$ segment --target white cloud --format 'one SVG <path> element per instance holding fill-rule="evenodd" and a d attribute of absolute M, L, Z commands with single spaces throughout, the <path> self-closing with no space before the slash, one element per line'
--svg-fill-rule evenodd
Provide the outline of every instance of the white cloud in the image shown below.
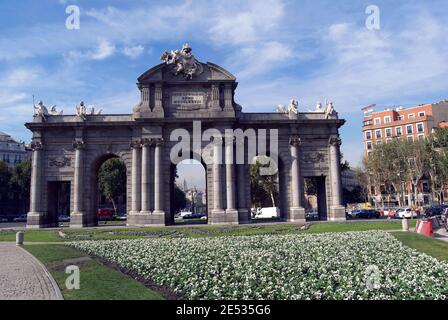
<path fill-rule="evenodd" d="M 288 46 L 282 43 L 275 41 L 268 41 L 255 46 L 247 46 L 242 48 L 229 58 L 228 60 L 231 70 L 237 74 L 239 78 L 243 79 L 256 76 L 262 73 L 267 73 L 277 66 L 285 63 L 285 61 L 291 60 L 294 55 L 293 50 Z"/>
<path fill-rule="evenodd" d="M 137 45 L 135 46 L 125 47 L 123 50 L 123 54 L 128 57 L 132 59 L 135 59 L 139 57 L 144 51 L 144 47 L 141 45 Z"/>
<path fill-rule="evenodd" d="M 114 54 L 115 50 L 115 45 L 106 40 L 101 40 L 98 46 L 95 51 L 91 52 L 89 52 L 88 57 L 94 60 L 103 60 L 109 57 Z"/>
<path fill-rule="evenodd" d="M 211 18 L 212 22 L 212 26 L 209 33 L 213 42 L 218 45 L 233 44 L 242 44 L 255 42 L 265 38 L 269 34 L 276 30 L 284 15 L 284 6 L 281 0 L 269 0 L 257 1 L 233 2 L 224 2 L 222 6 L 217 10 L 216 15 Z"/>

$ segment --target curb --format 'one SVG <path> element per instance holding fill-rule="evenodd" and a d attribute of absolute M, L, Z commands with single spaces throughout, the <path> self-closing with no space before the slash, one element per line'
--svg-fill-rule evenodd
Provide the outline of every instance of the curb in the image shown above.
<path fill-rule="evenodd" d="M 27 254 L 33 258 L 44 271 L 47 277 L 50 281 L 52 285 L 57 298 L 56 300 L 64 300 L 63 296 L 58 285 L 45 266 L 35 257 L 21 246 L 17 246 Z"/>

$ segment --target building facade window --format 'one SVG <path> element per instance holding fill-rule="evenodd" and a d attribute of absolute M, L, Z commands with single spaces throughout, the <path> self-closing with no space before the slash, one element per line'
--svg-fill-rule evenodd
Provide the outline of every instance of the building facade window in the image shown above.
<path fill-rule="evenodd" d="M 418 138 L 419 141 L 423 141 L 425 138 L 424 134 L 420 134 L 419 133 Z"/>
<path fill-rule="evenodd" d="M 411 125 L 407 125 L 406 127 L 406 131 L 408 135 L 414 134 L 413 133 L 413 126 Z"/>
<path fill-rule="evenodd" d="M 381 130 L 376 130 L 375 133 L 376 139 L 381 139 L 382 138 L 382 134 Z"/>
<path fill-rule="evenodd" d="M 412 141 L 413 143 L 414 139 L 414 136 L 408 136 L 407 139 L 408 141 Z"/>
<path fill-rule="evenodd" d="M 389 124 L 391 121 L 391 117 L 389 116 L 385 116 L 384 118 L 384 122 L 385 124 Z"/>
<path fill-rule="evenodd" d="M 368 150 L 372 150 L 372 141 L 371 143 L 370 141 L 366 143 L 366 149 Z"/>
<path fill-rule="evenodd" d="M 423 133 L 424 131 L 424 124 L 422 123 L 417 123 L 417 132 L 419 133 Z"/>
<path fill-rule="evenodd" d="M 398 119 L 398 121 L 404 120 L 404 116 L 403 115 L 399 115 L 397 119 Z"/>
<path fill-rule="evenodd" d="M 393 137 L 392 136 L 392 129 L 390 128 L 386 128 L 385 130 L 385 134 L 387 138 Z"/>
<path fill-rule="evenodd" d="M 423 111 L 421 112 L 419 112 L 418 115 L 420 117 L 424 117 L 425 116 L 425 112 Z"/>
<path fill-rule="evenodd" d="M 408 115 L 408 119 L 414 119 L 415 118 L 415 114 L 413 113 L 409 114 Z"/>
<path fill-rule="evenodd" d="M 381 123 L 381 118 L 375 118 L 374 121 L 375 126 L 376 125 L 380 125 Z"/>
<path fill-rule="evenodd" d="M 370 131 L 366 131 L 366 140 L 371 140 L 372 138 L 372 132 Z"/>
<path fill-rule="evenodd" d="M 396 133 L 396 136 L 399 137 L 402 135 L 402 127 L 396 127 L 395 129 Z"/>

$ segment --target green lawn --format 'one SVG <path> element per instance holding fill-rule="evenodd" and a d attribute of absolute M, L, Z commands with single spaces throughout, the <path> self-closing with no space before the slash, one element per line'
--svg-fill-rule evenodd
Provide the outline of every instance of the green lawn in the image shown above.
<path fill-rule="evenodd" d="M 244 225 L 232 226 L 213 226 L 205 225 L 135 228 L 117 227 L 113 228 L 101 227 L 78 229 L 65 228 L 61 230 L 67 234 L 67 238 L 61 238 L 58 234 L 58 230 L 25 230 L 25 242 L 60 242 L 78 240 L 119 239 L 149 238 L 168 237 L 214 237 L 236 235 L 279 234 L 313 233 L 330 232 L 361 231 L 372 230 L 401 230 L 401 221 L 378 221 L 374 221 L 351 221 L 343 223 L 331 223 L 333 222 L 311 224 L 307 230 L 302 230 L 301 225 L 289 223 L 271 223 L 261 224 L 257 223 Z M 15 231 L 0 231 L 0 241 L 15 241 Z M 415 220 L 410 223 L 411 227 L 415 225 Z"/>
<path fill-rule="evenodd" d="M 37 244 L 33 245 L 26 245 L 24 248 L 42 262 L 47 268 L 59 286 L 63 295 L 66 300 L 138 300 L 159 300 L 164 298 L 160 294 L 147 288 L 139 282 L 126 275 L 107 266 L 96 260 L 90 258 L 83 253 L 75 249 L 67 247 L 61 244 Z M 80 269 L 80 290 L 67 290 L 65 284 L 66 279 L 68 276 L 65 272 L 65 267 L 69 265 L 77 265 Z"/>
<path fill-rule="evenodd" d="M 428 237 L 412 232 L 391 232 L 395 237 L 406 245 L 419 251 L 423 252 L 440 260 L 444 260 L 448 261 L 448 242 Z"/>

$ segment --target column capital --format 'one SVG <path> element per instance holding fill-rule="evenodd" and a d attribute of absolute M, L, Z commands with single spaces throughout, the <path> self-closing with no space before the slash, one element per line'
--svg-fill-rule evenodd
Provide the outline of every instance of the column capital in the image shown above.
<path fill-rule="evenodd" d="M 32 142 L 31 145 L 31 149 L 34 151 L 42 150 L 43 149 L 43 145 L 42 142 L 38 141 L 34 141 L 36 142 Z"/>
<path fill-rule="evenodd" d="M 141 148 L 142 144 L 142 140 L 138 139 L 137 139 L 130 141 L 130 147 L 133 149 L 137 149 Z"/>
<path fill-rule="evenodd" d="M 164 143 L 164 139 L 162 138 L 152 138 L 151 141 L 154 146 L 162 146 Z"/>
<path fill-rule="evenodd" d="M 298 135 L 292 135 L 290 138 L 289 142 L 291 146 L 293 146 L 297 147 L 301 145 L 302 141 L 300 136 Z"/>
<path fill-rule="evenodd" d="M 142 138 L 141 141 L 141 145 L 142 147 L 147 146 L 153 146 L 153 142 L 152 139 L 148 138 Z"/>
<path fill-rule="evenodd" d="M 336 147 L 341 145 L 342 143 L 341 139 L 338 137 L 330 137 L 329 139 L 329 143 L 331 146 L 335 146 Z"/>
<path fill-rule="evenodd" d="M 75 140 L 73 143 L 73 148 L 78 150 L 79 149 L 83 149 L 85 146 L 85 144 L 83 140 Z"/>

